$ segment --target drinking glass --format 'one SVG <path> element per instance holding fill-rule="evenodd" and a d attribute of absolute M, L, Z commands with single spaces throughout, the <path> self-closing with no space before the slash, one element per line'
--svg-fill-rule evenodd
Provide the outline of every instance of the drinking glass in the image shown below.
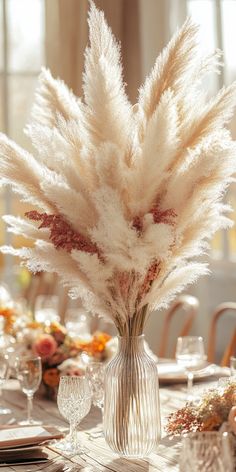
<path fill-rule="evenodd" d="M 103 416 L 104 404 L 104 385 L 105 367 L 102 363 L 96 362 L 90 362 L 86 368 L 86 375 L 88 379 L 91 386 L 92 394 L 92 401 L 93 405 L 98 407 L 101 411 Z M 101 429 L 95 431 L 97 432 L 91 433 L 90 437 L 92 438 L 103 437 L 103 429 L 99 428 Z"/>
<path fill-rule="evenodd" d="M 73 338 L 81 338 L 91 340 L 91 331 L 90 327 L 91 323 L 90 318 L 84 309 L 80 307 L 76 307 L 75 302 L 77 301 L 71 300 L 69 305 L 66 310 L 64 319 L 66 328 L 69 335 Z M 74 306 L 72 305 L 74 301 Z"/>
<path fill-rule="evenodd" d="M 91 407 L 91 393 L 89 384 L 87 378 L 84 376 L 61 376 L 60 379 L 58 391 L 57 402 L 59 410 L 62 416 L 69 421 L 70 427 L 69 435 L 63 440 L 56 443 L 55 447 L 60 450 L 69 455 L 74 455 L 88 451 L 78 443 L 77 432 L 77 427 L 81 421 L 88 413 Z"/>
<path fill-rule="evenodd" d="M 232 435 L 226 432 L 222 433 L 218 432 L 194 432 L 196 433 L 191 433 L 183 437 L 182 442 L 182 446 L 180 456 L 180 472 L 226 472 L 234 472 L 233 443 L 233 439 Z"/>
<path fill-rule="evenodd" d="M 32 420 L 33 398 L 34 394 L 39 387 L 42 377 L 42 365 L 40 357 L 23 357 L 16 360 L 16 365 L 17 377 L 20 383 L 22 391 L 26 394 L 27 398 L 27 419 L 19 422 L 20 425 L 38 425 L 43 423 L 37 420 Z"/>
<path fill-rule="evenodd" d="M 59 303 L 58 296 L 54 295 L 40 295 L 36 297 L 35 306 L 35 313 L 34 311 L 36 321 L 42 323 L 49 324 L 52 322 L 59 322 L 60 320 L 58 313 L 58 305 Z"/>
<path fill-rule="evenodd" d="M 8 379 L 9 375 L 9 366 L 8 357 L 2 353 L 0 355 L 0 397 L 2 393 L 1 389 L 7 379 Z M 11 410 L 1 405 L 0 406 L 0 415 L 5 414 L 10 414 L 11 412 Z"/>
<path fill-rule="evenodd" d="M 230 358 L 230 369 L 231 375 L 232 377 L 236 377 L 236 357 L 232 356 Z"/>
<path fill-rule="evenodd" d="M 186 336 L 182 337 L 178 337 L 177 341 L 176 352 L 176 359 L 178 364 L 184 367 L 187 377 L 187 399 L 192 400 L 192 391 L 194 375 L 194 371 L 199 370 L 204 367 L 206 360 L 206 355 L 205 355 L 203 338 L 199 336 Z"/>

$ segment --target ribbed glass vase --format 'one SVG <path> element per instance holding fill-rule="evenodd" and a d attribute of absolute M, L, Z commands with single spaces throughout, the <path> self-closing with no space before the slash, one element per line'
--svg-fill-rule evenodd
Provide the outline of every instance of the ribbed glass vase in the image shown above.
<path fill-rule="evenodd" d="M 118 353 L 116 355 L 107 366 L 105 376 L 104 429 L 104 434 L 106 441 L 112 450 L 120 455 L 132 458 L 139 458 L 147 456 L 157 445 L 160 438 L 160 417 L 159 394 L 158 376 L 156 363 L 150 357 L 146 352 L 144 346 L 144 335 L 131 337 L 120 337 Z"/>

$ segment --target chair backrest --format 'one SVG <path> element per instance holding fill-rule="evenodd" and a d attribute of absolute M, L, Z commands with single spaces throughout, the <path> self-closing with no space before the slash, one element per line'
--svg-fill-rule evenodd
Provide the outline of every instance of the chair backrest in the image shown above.
<path fill-rule="evenodd" d="M 216 343 L 217 331 L 217 323 L 220 317 L 227 311 L 236 311 L 236 302 L 226 302 L 218 305 L 213 313 L 211 322 L 210 326 L 208 342 L 208 362 L 215 362 Z M 229 341 L 226 346 L 223 356 L 220 362 L 220 366 L 228 366 L 230 361 L 230 356 L 234 355 L 236 350 L 236 327 L 233 331 Z"/>
<path fill-rule="evenodd" d="M 184 311 L 185 317 L 184 316 L 185 321 L 182 326 L 182 328 L 176 337 L 180 336 L 184 336 L 188 335 L 192 326 L 195 317 L 198 312 L 199 306 L 199 302 L 197 298 L 193 296 L 189 295 L 181 295 L 174 301 L 166 313 L 161 337 L 161 341 L 159 351 L 158 353 L 159 357 L 165 357 L 168 341 L 170 330 L 170 324 L 173 317 L 176 312 L 180 309 Z M 175 349 L 172 355 L 172 357 L 175 357 Z"/>

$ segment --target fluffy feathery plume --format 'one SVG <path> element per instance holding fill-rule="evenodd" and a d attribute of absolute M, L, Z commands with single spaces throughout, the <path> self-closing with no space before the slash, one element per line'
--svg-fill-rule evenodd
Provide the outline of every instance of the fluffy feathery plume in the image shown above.
<path fill-rule="evenodd" d="M 35 208 L 22 218 L 6 215 L 4 219 L 10 232 L 32 238 L 35 247 L 18 249 L 3 247 L 2 252 L 20 256 L 31 271 L 43 270 L 57 272 L 72 297 L 81 297 L 88 309 L 112 319 L 120 334 L 137 335 L 141 333 L 150 311 L 167 305 L 178 292 L 208 271 L 206 264 L 194 260 L 207 251 L 209 240 L 216 230 L 230 226 L 231 222 L 227 216 L 230 208 L 222 202 L 222 198 L 231 181 L 236 168 L 236 146 L 225 126 L 231 118 L 236 101 L 236 83 L 222 89 L 213 99 L 208 100 L 201 88 L 201 81 L 209 71 L 218 72 L 221 54 L 217 51 L 204 59 L 198 55 L 197 27 L 188 19 L 159 57 L 140 91 L 138 103 L 132 108 L 125 93 L 120 62 L 120 50 L 101 12 L 92 4 L 89 15 L 90 44 L 85 53 L 84 96 L 78 100 L 62 81 L 53 78 L 45 68 L 40 76 L 33 116 L 33 123 L 25 130 L 32 140 L 35 151 L 34 156 L 21 149 L 4 136 L 0 135 L 0 176 L 2 184 L 8 184 Z"/>

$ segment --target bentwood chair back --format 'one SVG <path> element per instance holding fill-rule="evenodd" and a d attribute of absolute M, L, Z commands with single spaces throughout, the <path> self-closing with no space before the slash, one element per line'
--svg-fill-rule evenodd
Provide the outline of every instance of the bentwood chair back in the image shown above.
<path fill-rule="evenodd" d="M 160 357 L 165 357 L 170 333 L 171 322 L 174 315 L 180 310 L 184 311 L 183 317 L 184 321 L 180 330 L 178 334 L 176 334 L 176 340 L 178 336 L 184 336 L 188 335 L 193 324 L 194 319 L 198 312 L 199 306 L 199 302 L 197 298 L 193 296 L 189 295 L 181 295 L 174 301 L 166 313 L 163 328 L 161 335 L 161 341 L 159 350 L 158 355 Z M 173 358 L 175 355 L 175 348 L 172 355 Z"/>
<path fill-rule="evenodd" d="M 208 361 L 212 363 L 215 362 L 216 349 L 217 329 L 217 324 L 222 315 L 223 315 L 228 311 L 235 311 L 235 322 L 236 320 L 236 302 L 226 302 L 217 306 L 213 313 L 211 322 L 210 326 L 208 342 Z M 230 357 L 236 353 L 236 327 L 232 329 L 232 333 L 226 345 L 225 350 L 221 359 L 220 364 L 222 366 L 229 366 Z"/>

